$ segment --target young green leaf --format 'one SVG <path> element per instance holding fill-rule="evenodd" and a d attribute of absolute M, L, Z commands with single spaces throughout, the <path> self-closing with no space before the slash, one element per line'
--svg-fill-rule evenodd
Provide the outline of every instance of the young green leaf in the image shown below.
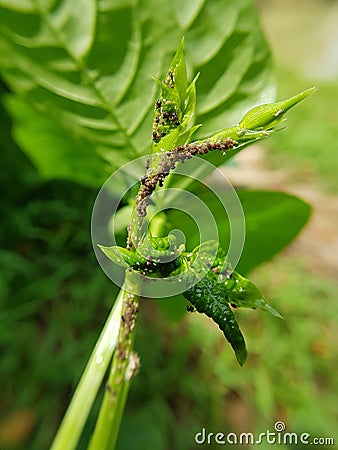
<path fill-rule="evenodd" d="M 205 242 L 204 242 L 197 246 L 190 254 L 191 255 L 190 260 L 190 265 L 192 268 L 197 267 L 201 264 L 203 264 L 210 268 L 218 254 L 219 243 L 215 240 L 210 240 Z"/>
<path fill-rule="evenodd" d="M 152 133 L 153 141 L 153 153 L 171 150 L 178 145 L 178 141 L 179 135 L 187 130 L 194 110 L 196 93 L 195 92 L 195 79 L 191 84 L 187 90 L 187 82 L 186 65 L 184 55 L 184 40 L 182 39 L 180 46 L 174 56 L 164 80 L 155 80 L 159 85 L 161 90 L 160 97 L 156 102 Z M 189 94 L 188 104 L 187 105 L 186 98 Z M 170 148 L 168 145 L 168 137 L 170 141 Z M 186 112 L 189 108 L 189 113 Z"/>
<path fill-rule="evenodd" d="M 230 265 L 226 260 L 226 253 L 219 245 L 218 251 L 210 272 L 210 276 L 216 277 L 218 282 L 222 287 L 225 301 L 237 307 L 256 308 L 266 311 L 279 318 L 283 318 L 280 313 L 273 308 L 267 303 L 258 287 L 250 280 L 244 277 L 232 269 Z"/>
<path fill-rule="evenodd" d="M 170 86 L 171 82 L 173 86 L 178 95 L 180 102 L 179 106 L 182 111 L 184 107 L 184 103 L 187 93 L 187 76 L 185 59 L 184 54 L 184 38 L 183 38 L 177 51 L 174 56 L 172 61 L 170 65 L 166 80 Z"/>
<path fill-rule="evenodd" d="M 186 93 L 186 97 L 184 101 L 184 107 L 183 109 L 184 119 L 189 119 L 190 121 L 195 112 L 196 102 L 196 83 L 199 77 L 199 73 L 198 73 L 188 87 Z"/>
<path fill-rule="evenodd" d="M 111 261 L 120 266 L 125 268 L 132 267 L 143 264 L 147 261 L 138 253 L 133 251 L 129 251 L 123 248 L 116 246 L 107 247 L 102 245 L 98 245 L 103 252 Z"/>
<path fill-rule="evenodd" d="M 183 295 L 196 309 L 198 312 L 205 313 L 208 317 L 212 318 L 214 322 L 218 324 L 219 328 L 223 331 L 224 335 L 234 350 L 237 360 L 241 366 L 243 365 L 247 358 L 247 352 L 244 338 L 240 330 L 233 312 L 226 302 L 224 302 L 224 294 L 221 285 L 215 280 L 206 276 L 205 278 L 201 280 L 190 289 L 186 291 Z"/>
<path fill-rule="evenodd" d="M 171 261 L 180 255 L 184 249 L 184 245 L 177 247 L 176 242 L 176 237 L 173 235 L 169 235 L 165 237 L 161 238 L 157 237 L 153 237 L 148 235 L 141 243 L 137 249 L 137 252 L 141 254 L 146 256 L 148 260 L 152 260 L 163 263 L 167 261 Z"/>
<path fill-rule="evenodd" d="M 266 311 L 279 318 L 283 318 L 281 314 L 269 305 L 265 300 L 260 290 L 253 282 L 234 271 L 229 275 L 227 276 L 220 273 L 219 280 L 223 288 L 224 293 L 229 302 L 238 307 L 253 308 L 253 309 L 257 308 Z"/>
<path fill-rule="evenodd" d="M 150 277 L 167 277 L 180 272 L 185 269 L 185 258 L 182 254 L 184 250 L 184 245 L 176 246 L 176 239 L 174 235 L 170 235 L 162 238 L 148 236 L 143 239 L 137 249 L 128 250 L 117 246 L 108 247 L 100 245 L 99 247 L 111 261 L 120 266 L 126 268 L 130 268 L 137 272 Z"/>

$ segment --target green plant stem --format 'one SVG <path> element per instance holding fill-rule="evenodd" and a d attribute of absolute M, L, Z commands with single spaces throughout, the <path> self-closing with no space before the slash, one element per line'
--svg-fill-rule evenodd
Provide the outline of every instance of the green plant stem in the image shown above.
<path fill-rule="evenodd" d="M 125 287 L 123 294 L 123 302 L 120 327 L 117 346 L 114 355 L 109 376 L 106 385 L 106 390 L 101 407 L 95 428 L 88 450 L 113 450 L 115 447 L 122 417 L 132 377 L 136 373 L 138 366 L 138 357 L 133 351 L 133 346 L 135 334 L 135 328 L 139 302 L 139 289 L 138 282 L 139 278 L 135 273 L 126 271 Z"/>
<path fill-rule="evenodd" d="M 135 335 L 135 328 L 139 304 L 140 293 L 139 276 L 132 272 L 126 271 L 125 284 L 121 291 L 123 305 L 121 313 L 121 321 L 116 349 L 112 363 L 110 372 L 106 386 L 106 390 L 92 438 L 87 450 L 113 450 L 116 444 L 119 430 L 128 394 L 131 380 L 137 371 L 139 362 L 138 356 L 133 351 L 133 347 Z M 154 236 L 161 236 L 166 226 L 166 215 L 160 214 L 151 221 L 149 226 Z"/>
<path fill-rule="evenodd" d="M 96 396 L 99 388 L 105 375 L 114 350 L 117 344 L 124 293 L 123 288 L 117 297 L 113 307 L 94 349 L 83 374 L 77 387 L 71 402 L 56 435 L 52 445 L 51 450 L 72 450 L 76 448 L 83 429 Z"/>
<path fill-rule="evenodd" d="M 162 212 L 157 214 L 156 214 L 154 218 L 151 221 L 149 225 L 149 231 L 152 236 L 156 237 L 160 237 L 166 234 L 166 230 L 167 226 L 166 221 L 166 215 Z"/>

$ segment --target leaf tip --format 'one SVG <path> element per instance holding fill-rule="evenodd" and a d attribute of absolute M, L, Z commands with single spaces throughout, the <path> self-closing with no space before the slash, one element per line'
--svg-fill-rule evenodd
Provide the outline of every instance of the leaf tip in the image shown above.
<path fill-rule="evenodd" d="M 283 105 L 283 114 L 293 107 L 294 106 L 306 98 L 310 95 L 318 90 L 316 86 L 311 88 L 307 89 L 286 100 L 278 103 L 282 105 Z"/>
<path fill-rule="evenodd" d="M 306 93 L 306 97 L 307 96 L 318 91 L 318 88 L 315 86 L 312 87 L 304 91 Z"/>
<path fill-rule="evenodd" d="M 246 361 L 248 356 L 248 353 L 246 348 L 244 348 L 239 351 L 235 352 L 236 358 L 240 366 L 242 367 Z"/>

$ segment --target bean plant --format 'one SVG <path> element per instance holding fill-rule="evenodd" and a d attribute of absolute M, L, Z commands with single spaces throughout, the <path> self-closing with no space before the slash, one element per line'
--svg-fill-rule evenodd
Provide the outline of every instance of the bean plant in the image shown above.
<path fill-rule="evenodd" d="M 128 236 L 126 247 L 100 245 L 101 249 L 112 263 L 125 269 L 125 281 L 115 308 L 114 322 L 116 333 L 116 345 L 105 394 L 89 449 L 114 449 L 130 383 L 138 370 L 140 359 L 133 349 L 135 327 L 141 298 L 147 290 L 147 284 L 164 279 L 180 284 L 183 295 L 189 302 L 188 311 L 195 310 L 208 316 L 217 324 L 230 344 L 240 365 L 244 364 L 247 358 L 246 344 L 233 310 L 240 307 L 264 310 L 279 318 L 283 317 L 269 305 L 258 287 L 251 281 L 235 271 L 227 259 L 227 254 L 216 240 L 204 242 L 194 249 L 186 249 L 184 244 L 177 245 L 175 235 L 157 236 L 158 232 L 166 226 L 157 222 L 154 236 L 150 222 L 144 230 L 148 207 L 153 193 L 167 182 L 177 166 L 194 157 L 218 151 L 224 155 L 233 155 L 249 144 L 266 138 L 279 130 L 287 111 L 313 92 L 314 88 L 306 90 L 286 100 L 258 106 L 248 111 L 236 126 L 224 129 L 205 139 L 192 141 L 193 132 L 201 125 L 191 126 L 196 104 L 196 78 L 188 85 L 182 40 L 163 81 L 155 80 L 160 88 L 160 95 L 155 104 L 152 132 L 152 150 L 146 162 L 146 173 L 141 179 L 128 229 Z M 61 428 L 53 448 L 58 449 L 66 428 Z M 166 221 L 163 215 L 160 221 Z M 63 426 L 67 428 L 67 420 Z M 84 378 L 83 383 L 89 382 Z"/>
<path fill-rule="evenodd" d="M 71 450 L 76 448 L 99 389 L 105 379 L 105 393 L 88 450 L 111 450 L 115 447 L 131 380 L 137 375 L 142 357 L 133 350 L 138 312 L 142 305 L 142 298 L 178 297 L 190 312 L 204 313 L 218 325 L 240 365 L 244 365 L 248 355 L 245 340 L 235 315 L 237 308 L 259 309 L 278 318 L 283 318 L 268 302 L 261 291 L 246 275 L 251 268 L 273 255 L 296 235 L 307 220 L 309 213 L 307 206 L 299 200 L 284 194 L 271 193 L 270 210 L 260 233 L 258 249 L 245 250 L 238 265 L 226 249 L 225 229 L 216 210 L 214 217 L 219 232 L 219 239 L 200 240 L 192 245 L 187 224 L 176 220 L 171 201 L 180 197 L 180 192 L 190 192 L 207 203 L 211 210 L 216 206 L 205 190 L 201 192 L 195 177 L 205 178 L 211 170 L 202 163 L 206 158 L 213 169 L 229 160 L 249 145 L 267 138 L 282 130 L 286 113 L 313 92 L 314 87 L 279 102 L 261 102 L 268 96 L 261 86 L 257 89 L 256 73 L 263 75 L 263 66 L 268 57 L 251 2 L 229 2 L 225 10 L 233 8 L 239 16 L 229 51 L 226 47 L 227 35 L 222 36 L 223 44 L 210 46 L 209 40 L 199 42 L 205 31 L 193 26 L 201 11 L 214 20 L 209 29 L 216 24 L 218 12 L 211 1 L 202 2 L 193 14 L 185 1 L 186 11 L 175 5 L 176 20 L 180 23 L 179 37 L 172 24 L 166 34 L 176 36 L 170 39 L 145 24 L 157 13 L 149 1 L 132 9 L 128 2 L 86 2 L 82 19 L 74 25 L 74 7 L 69 0 L 57 6 L 40 2 L 3 2 L 3 9 L 10 15 L 29 14 L 42 22 L 34 37 L 35 18 L 26 31 L 6 24 L 0 45 L 7 58 L 2 68 L 2 75 L 15 95 L 8 97 L 7 107 L 13 117 L 15 138 L 46 178 L 69 178 L 74 181 L 99 186 L 107 174 L 135 159 L 140 178 L 134 173 L 134 189 L 127 191 L 127 201 L 116 213 L 115 228 L 127 229 L 125 246 L 93 240 L 108 270 L 121 275 L 121 288 L 54 440 L 52 450 Z M 99 56 L 109 29 L 104 26 L 104 18 L 120 9 L 131 16 L 132 30 L 125 40 L 127 57 L 113 75 Z M 221 74 L 215 82 L 216 88 L 209 86 L 203 69 L 212 77 L 212 63 L 216 53 L 228 52 L 239 64 L 237 70 L 231 71 L 225 83 Z M 195 36 L 196 44 L 191 59 L 194 63 L 187 66 L 183 38 L 165 73 L 162 58 L 160 68 L 154 62 L 160 55 L 161 44 L 169 55 L 181 34 L 186 34 L 186 46 Z M 285 230 L 268 251 L 264 250 L 264 230 L 286 220 L 288 214 L 295 214 L 295 223 Z M 51 54 L 45 67 L 33 50 L 41 47 L 62 48 L 63 56 Z M 269 195 L 243 192 L 239 197 L 246 206 Z M 188 235 L 185 243 L 170 230 L 173 220 Z M 141 78 L 145 66 L 154 68 L 152 87 Z M 200 75 L 202 82 L 202 107 L 198 110 L 196 97 Z M 229 106 L 228 127 L 224 128 L 224 102 Z M 51 160 L 36 149 L 42 141 Z M 152 54 L 142 33 L 150 33 Z M 95 16 L 101 37 L 95 41 Z M 200 67 L 200 74 L 191 74 L 191 67 Z M 229 81 L 233 82 L 232 90 L 224 94 Z M 166 2 L 159 2 L 163 8 L 161 19 L 165 16 Z M 249 31 L 243 32 L 243 23 L 250 23 Z M 281 210 L 277 213 L 272 209 L 276 202 Z M 237 39 L 239 52 L 232 52 Z M 53 7 L 63 9 L 58 17 Z M 87 150 L 89 146 L 95 146 L 95 154 Z M 266 79 L 266 92 L 272 83 Z M 75 145 L 70 148 L 67 135 Z M 252 41 L 247 45 L 246 32 Z M 210 53 L 208 62 L 203 52 Z M 219 36 L 211 38 L 214 45 Z M 237 121 L 231 126 L 230 117 Z M 118 182 L 113 189 L 118 192 Z"/>

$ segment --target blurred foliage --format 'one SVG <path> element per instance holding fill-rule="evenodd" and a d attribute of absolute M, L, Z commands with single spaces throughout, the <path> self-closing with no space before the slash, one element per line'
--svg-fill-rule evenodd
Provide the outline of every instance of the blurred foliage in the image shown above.
<path fill-rule="evenodd" d="M 335 194 L 338 190 L 336 171 L 338 163 L 337 143 L 338 137 L 338 113 L 336 105 L 338 98 L 338 67 L 337 40 L 338 2 L 333 0 L 300 0 L 296 2 L 289 0 L 282 2 L 278 0 L 257 0 L 262 25 L 268 39 L 275 62 L 275 71 L 278 87 L 279 96 L 288 95 L 309 84 L 318 87 L 318 91 L 311 100 L 311 104 L 304 104 L 302 110 L 294 110 L 289 113 L 288 133 L 277 135 L 264 143 L 268 150 L 267 155 L 272 167 L 287 167 L 292 174 L 295 181 L 315 184 L 330 194 Z"/>
<path fill-rule="evenodd" d="M 200 71 L 196 123 L 207 123 L 200 133 L 209 134 L 240 118 L 243 112 L 255 104 L 272 100 L 275 94 L 269 50 L 258 23 L 257 13 L 252 0 L 230 0 L 174 1 L 169 3 L 164 0 L 121 1 L 107 0 L 33 2 L 28 0 L 24 3 L 2 0 L 0 6 L 0 72 L 14 94 L 8 101 L 8 108 L 15 121 L 14 136 L 20 146 L 29 156 L 45 178 L 64 178 L 99 187 L 108 174 L 125 163 L 149 152 L 153 109 L 157 88 L 152 77 L 162 78 L 183 34 L 186 38 L 186 54 L 190 77 Z M 81 21 L 77 16 L 78 7 L 81 11 Z"/>
<path fill-rule="evenodd" d="M 288 132 L 274 136 L 273 139 L 265 141 L 264 145 L 268 150 L 268 160 L 273 168 L 286 167 L 296 182 L 316 182 L 327 192 L 333 194 L 338 193 L 338 183 L 337 179 L 338 155 L 337 149 L 338 133 L 337 125 L 338 117 L 337 109 L 338 91 L 338 84 L 334 82 L 319 82 L 318 87 L 318 92 L 313 96 L 311 104 L 305 102 L 301 110 L 294 110 L 290 112 L 288 124 Z M 297 89 L 304 85 L 305 80 L 290 69 L 281 68 L 277 70 L 279 90 L 282 96 L 291 90 L 297 92 Z"/>
<path fill-rule="evenodd" d="M 338 438 L 336 426 L 338 415 L 332 399 L 338 395 L 338 383 L 333 368 L 338 364 L 338 355 L 336 349 L 338 309 L 336 299 L 337 283 L 318 274 L 316 275 L 306 262 L 299 259 L 282 256 L 263 266 L 254 273 L 255 280 L 265 285 L 268 298 L 276 300 L 275 306 L 288 311 L 288 321 L 268 323 L 268 317 L 263 316 L 262 333 L 256 333 L 257 353 L 261 359 L 261 366 L 269 373 L 268 377 L 271 387 L 271 401 L 276 403 L 290 421 L 290 428 L 297 430 L 306 430 L 313 435 L 322 436 L 334 436 L 336 443 Z M 269 403 L 265 401 L 265 413 L 262 417 L 262 427 L 264 420 L 272 411 L 273 406 L 268 407 Z M 258 391 L 256 399 L 258 402 L 260 393 Z M 265 389 L 265 381 L 261 386 Z"/>
<path fill-rule="evenodd" d="M 0 422 L 15 411 L 28 410 L 28 419 L 32 426 L 38 421 L 40 425 L 33 438 L 32 448 L 25 444 L 24 448 L 45 449 L 50 441 L 60 415 L 67 406 L 71 388 L 79 377 L 90 352 L 95 344 L 98 332 L 111 306 L 117 290 L 97 267 L 97 263 L 92 250 L 89 225 L 92 205 L 95 199 L 95 191 L 69 182 L 59 181 L 44 183 L 39 177 L 32 165 L 16 147 L 10 136 L 11 121 L 1 107 L 1 122 L 3 126 L 0 157 L 0 183 L 6 195 L 2 195 L 0 201 L 3 214 L 1 218 L 0 283 L 0 342 L 1 354 L 0 377 L 2 389 Z M 6 449 L 1 437 L 9 431 L 0 427 L 0 447 Z M 8 439 L 16 439 L 18 421 Z"/>
<path fill-rule="evenodd" d="M 279 192 L 259 191 L 246 191 L 238 189 L 237 193 L 245 215 L 245 240 L 243 250 L 236 270 L 244 275 L 263 262 L 270 259 L 292 241 L 306 223 L 310 215 L 310 206 L 305 202 L 291 195 Z M 199 244 L 200 236 L 200 229 L 207 229 L 209 218 L 198 211 L 201 205 L 197 204 L 195 208 L 190 207 L 189 212 L 190 216 L 183 211 L 178 210 L 170 210 L 168 214 L 168 230 L 178 223 L 186 238 L 186 247 L 191 250 Z M 224 198 L 222 192 L 216 194 L 203 188 L 198 191 L 198 196 L 209 209 L 216 222 L 220 243 L 223 248 L 229 248 L 230 239 L 233 235 L 230 230 L 230 224 L 227 218 L 227 212 L 223 204 Z M 226 201 L 227 210 L 232 212 L 235 217 L 231 223 L 231 228 L 236 228 L 237 223 L 241 222 L 241 217 L 236 211 L 233 197 Z"/>

